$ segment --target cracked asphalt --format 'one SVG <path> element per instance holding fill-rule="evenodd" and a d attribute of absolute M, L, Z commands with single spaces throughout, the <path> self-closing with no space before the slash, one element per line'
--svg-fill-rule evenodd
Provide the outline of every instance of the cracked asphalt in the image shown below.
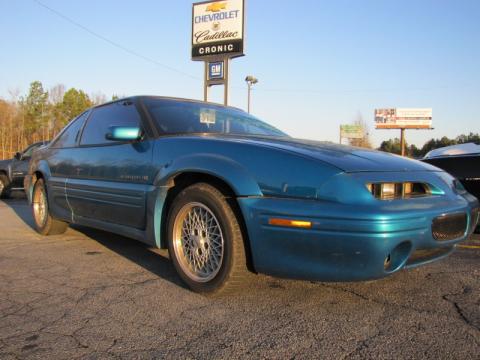
<path fill-rule="evenodd" d="M 154 250 L 132 240 L 100 231 L 77 227 L 60 236 L 41 237 L 32 230 L 30 210 L 23 198 L 0 203 L 0 359 L 41 359 L 176 358 L 180 359 L 243 358 L 299 359 L 306 358 L 329 358 L 352 359 L 378 358 L 480 359 L 480 247 L 480 237 L 469 240 L 469 248 L 460 248 L 448 259 L 410 271 L 402 271 L 386 279 L 360 283 L 321 283 L 282 280 L 257 275 L 245 292 L 236 296 L 211 299 L 192 293 L 182 285 L 164 251 Z"/>

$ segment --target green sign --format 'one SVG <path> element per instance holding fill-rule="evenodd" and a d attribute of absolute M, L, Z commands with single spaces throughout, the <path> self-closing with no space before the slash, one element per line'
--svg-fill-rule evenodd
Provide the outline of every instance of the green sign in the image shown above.
<path fill-rule="evenodd" d="M 362 126 L 360 125 L 340 125 L 340 136 L 343 138 L 355 139 L 356 138 L 363 138 L 364 136 L 364 130 Z"/>

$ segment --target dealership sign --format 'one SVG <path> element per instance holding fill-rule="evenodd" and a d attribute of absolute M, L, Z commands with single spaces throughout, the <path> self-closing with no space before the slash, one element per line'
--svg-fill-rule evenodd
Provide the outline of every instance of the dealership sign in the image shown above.
<path fill-rule="evenodd" d="M 206 58 L 231 57 L 243 56 L 244 48 L 244 0 L 226 0 L 224 1 L 213 1 L 194 3 L 192 11 L 192 51 L 191 55 L 193 60 L 205 60 Z"/>
<path fill-rule="evenodd" d="M 375 109 L 375 123 L 376 129 L 432 129 L 432 108 L 387 108 L 385 109 Z"/>

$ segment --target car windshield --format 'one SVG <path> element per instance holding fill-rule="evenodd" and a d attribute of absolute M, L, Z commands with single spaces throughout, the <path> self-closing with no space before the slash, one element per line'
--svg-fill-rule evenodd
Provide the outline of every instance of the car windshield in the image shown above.
<path fill-rule="evenodd" d="M 22 156 L 23 158 L 30 157 L 31 157 L 32 154 L 34 150 L 41 146 L 45 145 L 49 143 L 48 141 L 44 141 L 44 142 L 37 143 L 30 146 L 26 149 L 23 151 Z"/>
<path fill-rule="evenodd" d="M 162 133 L 168 134 L 191 133 L 212 133 L 273 136 L 280 137 L 286 137 L 287 135 L 279 130 L 240 110 L 210 104 L 186 101 L 164 99 L 146 98 L 144 103 Z"/>

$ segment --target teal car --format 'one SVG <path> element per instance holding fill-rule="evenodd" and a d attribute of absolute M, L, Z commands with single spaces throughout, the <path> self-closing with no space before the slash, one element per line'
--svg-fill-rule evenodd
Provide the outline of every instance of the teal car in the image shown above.
<path fill-rule="evenodd" d="M 239 109 L 190 100 L 144 96 L 123 99 L 94 107 L 72 120 L 50 144 L 33 153 L 25 183 L 37 231 L 42 235 L 61 234 L 72 223 L 120 234 L 159 248 L 167 248 L 177 273 L 191 289 L 203 293 L 225 292 L 237 289 L 246 283 L 253 272 L 280 277 L 324 281 L 355 281 L 381 278 L 403 269 L 425 264 L 446 256 L 473 232 L 479 216 L 478 202 L 450 175 L 428 164 L 381 152 L 320 142 L 295 139 Z"/>

